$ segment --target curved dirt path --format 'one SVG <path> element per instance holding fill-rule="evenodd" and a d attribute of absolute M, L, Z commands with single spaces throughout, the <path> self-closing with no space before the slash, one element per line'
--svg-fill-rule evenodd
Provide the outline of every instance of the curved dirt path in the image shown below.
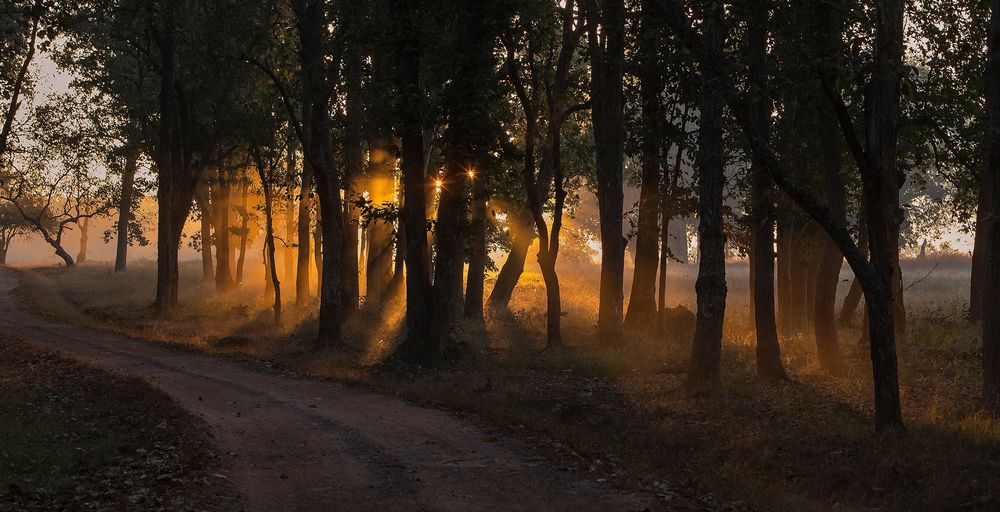
<path fill-rule="evenodd" d="M 242 493 L 245 510 L 400 511 L 623 511 L 662 510 L 655 498 L 649 495 L 624 494 L 605 484 L 581 479 L 579 474 L 557 470 L 519 441 L 489 436 L 481 429 L 444 412 L 414 406 L 398 399 L 333 383 L 259 373 L 222 358 L 183 351 L 86 328 L 52 321 L 26 310 L 11 292 L 18 282 L 14 271 L 0 269 L 0 329 L 42 348 L 57 350 L 96 366 L 138 376 L 169 394 L 184 408 L 204 418 L 212 426 L 221 453 L 227 454 L 228 476 Z"/>

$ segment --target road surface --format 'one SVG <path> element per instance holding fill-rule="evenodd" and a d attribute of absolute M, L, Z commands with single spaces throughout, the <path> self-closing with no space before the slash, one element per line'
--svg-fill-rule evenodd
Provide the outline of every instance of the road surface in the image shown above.
<path fill-rule="evenodd" d="M 0 268 L 0 329 L 36 346 L 57 351 L 102 368 L 137 376 L 167 393 L 184 408 L 207 421 L 226 460 L 226 475 L 241 493 L 243 508 L 253 511 L 504 511 L 624 511 L 663 510 L 653 495 L 624 493 L 577 472 L 561 471 L 521 442 L 487 432 L 446 412 L 415 406 L 399 399 L 327 381 L 309 380 L 259 372 L 224 358 L 185 351 L 47 319 L 26 309 L 12 292 L 18 283 L 16 272 Z"/>

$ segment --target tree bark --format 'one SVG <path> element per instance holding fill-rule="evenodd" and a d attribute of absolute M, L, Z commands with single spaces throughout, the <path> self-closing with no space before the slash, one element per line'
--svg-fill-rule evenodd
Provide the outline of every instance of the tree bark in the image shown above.
<path fill-rule="evenodd" d="M 725 97 L 718 81 L 703 72 L 699 103 L 699 145 L 697 158 L 699 198 L 698 202 L 699 224 L 699 271 L 696 283 L 697 303 L 696 324 L 687 381 L 689 389 L 697 390 L 701 388 L 718 386 L 723 324 L 727 291 L 725 276 L 725 238 L 722 215 L 725 174 L 722 117 Z M 726 31 L 722 2 L 713 1 L 707 4 L 704 11 L 703 30 L 705 46 L 703 66 L 720 70 L 723 65 Z"/>
<path fill-rule="evenodd" d="M 293 196 L 289 196 L 285 205 L 283 218 L 284 222 L 284 231 L 283 235 L 284 241 L 282 253 L 283 280 L 287 283 L 295 282 L 296 260 L 296 256 L 295 237 L 297 233 L 297 223 L 295 217 L 295 213 L 298 209 Z"/>
<path fill-rule="evenodd" d="M 115 272 L 125 272 L 127 267 L 127 254 L 129 243 L 128 227 L 131 220 L 131 211 L 134 192 L 134 180 L 137 169 L 137 163 L 139 154 L 137 149 L 130 149 L 126 155 L 125 164 L 122 171 L 122 185 L 118 208 L 116 247 Z"/>
<path fill-rule="evenodd" d="M 232 252 L 230 226 L 230 214 L 231 206 L 230 201 L 232 188 L 230 171 L 220 167 L 216 172 L 217 180 L 216 186 L 213 190 L 213 211 L 216 222 L 215 227 L 214 239 L 216 250 L 216 265 L 215 280 L 217 292 L 228 292 L 234 288 L 235 282 L 230 264 Z"/>
<path fill-rule="evenodd" d="M 760 161 L 751 163 L 751 209 L 752 235 L 751 268 L 754 318 L 756 335 L 756 362 L 758 374 L 762 377 L 770 379 L 786 379 L 777 334 L 774 295 L 774 212 L 773 183 Z M 747 50 L 748 54 L 749 102 L 754 123 L 762 136 L 768 137 L 772 107 L 768 90 L 767 51 L 769 9 L 767 0 L 753 0 L 746 5 L 748 18 Z"/>
<path fill-rule="evenodd" d="M 842 326 L 850 326 L 852 323 L 863 296 L 863 292 L 860 281 L 856 275 L 842 304 L 838 324 Z M 867 226 L 863 216 L 858 219 L 859 239 L 858 245 L 861 253 L 866 258 L 869 256 L 867 238 L 868 240 Z M 867 335 L 863 333 L 862 338 L 867 345 Z"/>
<path fill-rule="evenodd" d="M 240 239 L 238 256 L 236 266 L 236 285 L 242 285 L 244 273 L 249 231 L 248 198 L 248 184 L 244 181 L 240 186 L 240 200 L 239 213 L 241 218 L 239 239 Z"/>
<path fill-rule="evenodd" d="M 420 33 L 415 18 L 420 15 L 417 0 L 390 0 L 390 18 L 394 40 L 395 77 L 402 156 L 401 168 L 403 187 L 402 222 L 408 238 L 405 249 L 406 279 L 406 336 L 396 353 L 404 359 L 421 362 L 435 360 L 439 355 L 429 336 L 431 301 L 429 269 L 430 265 L 427 240 L 427 191 L 422 119 L 422 99 L 424 95 L 420 82 L 420 60 L 421 56 Z"/>
<path fill-rule="evenodd" d="M 492 311 L 497 312 L 507 310 L 514 290 L 523 272 L 529 248 L 535 237 L 534 223 L 530 211 L 526 208 L 520 208 L 510 212 L 511 249 L 498 274 L 488 300 L 488 306 Z"/>
<path fill-rule="evenodd" d="M 203 275 L 203 283 L 214 282 L 214 265 L 212 253 L 212 245 L 213 247 L 211 227 L 214 216 L 211 209 L 210 200 L 209 188 L 207 184 L 203 182 L 196 186 L 195 201 L 201 213 L 200 225 L 201 247 L 201 255 Z"/>
<path fill-rule="evenodd" d="M 314 187 L 314 179 L 312 167 L 303 162 L 301 177 L 301 185 L 298 200 L 298 211 L 296 239 L 298 244 L 298 248 L 296 264 L 295 281 L 296 293 L 295 302 L 298 307 L 307 304 L 311 294 L 310 285 L 310 259 L 312 251 L 311 240 L 311 228 L 312 218 L 310 207 L 312 202 L 310 193 Z M 297 167 L 297 160 L 295 139 L 293 135 L 289 139 L 289 146 L 286 159 L 289 169 L 294 171 Z"/>
<path fill-rule="evenodd" d="M 366 285 L 366 302 L 374 305 L 383 304 L 392 274 L 393 225 L 391 219 L 372 219 L 368 222 L 367 233 L 367 260 L 365 265 Z M 394 190 L 393 173 L 396 166 L 395 148 L 391 140 L 386 138 L 378 138 L 372 141 L 369 151 L 369 199 L 376 208 L 392 203 Z"/>
<path fill-rule="evenodd" d="M 638 74 L 640 91 L 642 128 L 640 141 L 641 157 L 641 177 L 634 270 L 628 310 L 625 319 L 625 327 L 632 332 L 648 331 L 656 326 L 656 278 L 658 258 L 658 218 L 661 168 L 660 141 L 663 112 L 660 99 L 663 83 L 659 62 L 656 56 L 660 41 L 659 18 L 652 5 L 653 0 L 644 0 L 640 10 L 639 55 Z"/>
<path fill-rule="evenodd" d="M 995 414 L 1000 408 L 1000 219 L 991 213 L 1000 211 L 1000 0 L 992 0 L 987 46 L 987 63 L 985 75 L 986 123 L 985 141 L 987 148 L 986 168 L 983 173 L 980 195 L 983 199 L 985 214 L 983 223 L 977 226 L 977 230 L 983 230 L 984 284 L 982 291 L 982 358 L 983 371 L 982 400 L 986 409 Z"/>
<path fill-rule="evenodd" d="M 469 248 L 469 264 L 466 281 L 466 288 L 464 310 L 465 317 L 480 324 L 484 323 L 483 307 L 484 303 L 484 282 L 488 256 L 487 251 L 488 211 L 487 213 L 488 192 L 487 185 L 488 173 L 485 167 L 469 171 L 469 178 L 472 183 L 470 235 L 468 240 Z"/>
<path fill-rule="evenodd" d="M 80 232 L 80 244 L 76 260 L 77 263 L 80 264 L 86 261 L 89 241 L 89 227 L 90 217 L 83 219 L 78 225 Z"/>
<path fill-rule="evenodd" d="M 299 55 L 302 68 L 303 87 L 302 94 L 303 116 L 300 137 L 304 153 L 314 168 L 320 207 L 320 219 L 324 232 L 322 242 L 323 257 L 320 296 L 319 327 L 316 348 L 321 349 L 341 343 L 342 305 L 341 289 L 343 248 L 346 242 L 340 178 L 336 168 L 331 134 L 330 111 L 331 98 L 334 88 L 330 85 L 339 81 L 340 54 L 328 54 L 329 37 L 325 3 L 319 0 L 292 0 L 300 39 Z"/>
<path fill-rule="evenodd" d="M 282 308 L 281 287 L 276 267 L 273 263 L 275 259 L 275 244 L 273 214 L 273 198 L 271 172 L 258 153 L 253 150 L 255 163 L 261 183 L 264 195 L 265 231 L 265 266 L 269 279 L 270 286 L 265 288 L 273 293 L 273 300 L 274 324 L 280 327 L 282 320 Z"/>
<path fill-rule="evenodd" d="M 992 214 L 987 211 L 989 201 L 983 195 L 983 191 L 987 191 L 988 187 L 985 183 L 985 178 L 980 178 L 980 194 L 978 200 L 976 216 L 976 226 L 971 264 L 969 307 L 969 323 L 977 323 L 982 320 L 983 310 L 983 300 L 985 281 L 984 277 L 987 255 L 984 248 L 986 244 L 987 230 L 983 226 L 989 222 L 989 218 Z"/>
<path fill-rule="evenodd" d="M 843 373 L 845 368 L 838 338 L 836 316 L 836 298 L 843 258 L 835 242 L 826 233 L 820 233 L 820 253 L 816 281 L 814 325 L 818 357 L 821 368 L 832 374 L 838 375 Z M 838 220 L 846 224 L 846 194 L 842 168 L 840 137 L 835 113 L 829 99 L 824 96 L 821 85 L 818 89 L 818 100 L 819 136 L 822 152 L 823 187 L 828 207 Z M 827 0 L 817 0 L 814 5 L 817 37 L 817 52 L 821 63 L 820 68 L 826 83 L 837 87 L 840 63 L 842 30 L 840 17 L 842 6 Z"/>
<path fill-rule="evenodd" d="M 590 0 L 587 14 L 589 19 L 588 37 L 591 62 L 591 96 L 593 103 L 591 111 L 597 164 L 596 185 L 599 210 L 601 253 L 600 295 L 597 327 L 599 339 L 614 346 L 623 342 L 624 263 L 625 241 L 623 234 L 623 174 L 624 140 L 623 84 L 625 33 L 625 0 Z"/>
<path fill-rule="evenodd" d="M 343 248 L 343 266 L 342 289 L 343 313 L 346 319 L 356 311 L 360 300 L 359 237 L 359 224 L 360 212 L 355 203 L 362 195 L 361 181 L 363 177 L 363 121 L 364 111 L 362 97 L 362 55 L 358 38 L 353 29 L 349 29 L 350 37 L 347 47 L 345 68 L 346 92 L 346 119 L 344 149 L 344 177 L 345 191 L 344 214 L 345 244 Z"/>

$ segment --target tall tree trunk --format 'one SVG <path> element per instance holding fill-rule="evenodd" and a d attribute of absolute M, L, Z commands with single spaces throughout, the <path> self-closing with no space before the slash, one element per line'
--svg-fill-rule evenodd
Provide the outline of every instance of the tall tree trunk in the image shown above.
<path fill-rule="evenodd" d="M 992 0 L 988 40 L 987 63 L 985 75 L 986 115 L 985 142 L 987 146 L 987 162 L 982 177 L 980 196 L 983 200 L 985 215 L 982 224 L 977 225 L 977 230 L 983 230 L 984 278 L 982 301 L 983 374 L 982 397 L 985 407 L 995 414 L 1000 408 L 1000 219 L 991 213 L 1000 211 L 1000 0 Z"/>
<path fill-rule="evenodd" d="M 484 282 L 488 256 L 487 251 L 488 214 L 487 210 L 488 194 L 487 186 L 488 174 L 486 168 L 481 168 L 469 171 L 469 175 L 472 185 L 470 235 L 468 240 L 469 248 L 469 265 L 467 276 L 464 310 L 465 317 L 480 324 L 484 322 L 483 310 L 484 300 Z"/>
<path fill-rule="evenodd" d="M 230 170 L 219 168 L 217 172 L 217 186 L 213 191 L 217 192 L 213 198 L 213 211 L 216 221 L 214 238 L 216 249 L 216 271 L 215 275 L 216 289 L 221 292 L 229 291 L 234 287 L 235 282 L 230 264 L 232 251 L 230 231 L 231 197 L 231 179 Z"/>
<path fill-rule="evenodd" d="M 653 5 L 654 0 L 643 0 L 640 16 L 638 79 L 640 88 L 642 129 L 640 138 L 641 156 L 641 176 L 634 272 L 628 309 L 624 326 L 634 333 L 655 327 L 656 309 L 656 277 L 658 257 L 658 218 L 661 168 L 660 139 L 663 112 L 660 97 L 663 87 L 661 70 L 656 56 L 660 41 L 659 16 Z"/>
<path fill-rule="evenodd" d="M 200 225 L 201 247 L 201 253 L 203 276 L 203 283 L 214 282 L 214 265 L 212 253 L 212 232 L 211 230 L 213 215 L 210 203 L 209 185 L 204 182 L 200 182 L 196 189 L 195 197 L 195 201 L 201 213 Z"/>
<path fill-rule="evenodd" d="M 362 96 L 362 55 L 357 34 L 351 29 L 347 45 L 346 62 L 346 119 L 344 149 L 344 171 L 345 193 L 344 214 L 345 242 L 343 250 L 342 298 L 345 318 L 353 314 L 357 309 L 360 297 L 359 240 L 359 222 L 360 212 L 354 203 L 361 197 L 362 191 L 361 181 L 363 177 L 363 120 L 364 112 Z"/>
<path fill-rule="evenodd" d="M 313 247 L 313 263 L 316 269 L 317 281 L 320 286 L 322 281 L 323 255 L 321 222 L 318 218 L 312 231 Z"/>
<path fill-rule="evenodd" d="M 775 214 L 777 239 L 776 244 L 776 289 L 778 329 L 782 336 L 791 336 L 793 331 L 792 322 L 792 291 L 791 276 L 792 244 L 791 207 L 783 201 L 779 201 Z"/>
<path fill-rule="evenodd" d="M 383 303 L 392 275 L 392 252 L 393 228 L 391 219 L 373 219 L 368 222 L 367 235 L 367 255 L 365 268 L 366 278 L 366 303 L 377 305 Z M 394 190 L 393 173 L 396 166 L 395 149 L 391 140 L 384 138 L 378 138 L 372 141 L 369 153 L 369 197 L 374 206 L 379 207 L 392 203 Z"/>
<path fill-rule="evenodd" d="M 454 56 L 453 74 L 445 91 L 448 106 L 444 154 L 445 165 L 439 197 L 435 239 L 435 257 L 433 273 L 433 321 L 430 327 L 431 347 L 441 355 L 463 347 L 453 346 L 451 337 L 463 312 L 463 275 L 468 219 L 467 213 L 469 170 L 480 169 L 485 160 L 482 122 L 489 122 L 480 116 L 488 115 L 489 106 L 483 102 L 490 97 L 483 88 L 494 67 L 492 41 L 485 19 L 484 5 L 479 2 L 459 2 L 456 8 L 456 23 L 460 27 L 458 41 L 464 52 Z"/>
<path fill-rule="evenodd" d="M 842 304 L 838 324 L 842 326 L 850 326 L 852 323 L 863 296 L 863 291 L 860 280 L 855 276 Z M 859 250 L 864 257 L 868 258 L 868 237 L 867 224 L 862 214 L 858 220 L 859 239 L 858 244 Z M 859 344 L 867 345 L 867 329 L 864 329 Z"/>
<path fill-rule="evenodd" d="M 981 177 L 980 194 L 978 200 L 976 216 L 976 228 L 974 238 L 971 265 L 970 281 L 969 310 L 969 323 L 977 323 L 982 320 L 983 308 L 983 300 L 985 281 L 984 277 L 987 255 L 984 248 L 986 243 L 987 231 L 984 227 L 991 215 L 987 210 L 987 199 L 981 193 L 989 188 L 984 185 L 985 180 Z"/>
<path fill-rule="evenodd" d="M 312 167 L 303 162 L 301 177 L 301 185 L 298 198 L 298 211 L 296 239 L 298 244 L 295 278 L 295 304 L 300 307 L 307 303 L 310 297 L 310 259 L 312 251 L 311 240 L 311 229 L 312 217 L 310 209 L 311 203 L 311 192 L 314 188 L 314 179 Z M 295 139 L 292 135 L 289 139 L 286 161 L 289 171 L 294 172 L 297 168 L 297 159 Z"/>
<path fill-rule="evenodd" d="M 341 195 L 341 182 L 336 167 L 332 141 L 330 115 L 331 96 L 334 89 L 331 85 L 339 80 L 340 56 L 328 54 L 328 21 L 326 17 L 326 3 L 319 0 L 291 0 L 298 27 L 300 43 L 299 53 L 303 82 L 302 99 L 303 111 L 301 139 L 303 151 L 314 169 L 320 208 L 320 219 L 324 231 L 322 243 L 323 256 L 321 276 L 319 326 L 316 348 L 322 349 L 341 342 L 342 308 L 341 288 L 343 249 L 346 240 Z"/>
<path fill-rule="evenodd" d="M 265 265 L 270 286 L 266 286 L 266 290 L 270 290 L 273 294 L 274 325 L 278 326 L 282 324 L 282 310 L 281 287 L 276 267 L 273 263 L 275 259 L 275 244 L 273 214 L 273 204 L 272 179 L 270 170 L 256 151 L 253 151 L 256 165 L 264 194 L 265 234 Z"/>
<path fill-rule="evenodd" d="M 272 266 L 272 256 L 269 252 L 268 246 L 266 242 L 266 230 L 265 232 L 265 242 L 263 250 L 264 277 L 265 285 L 264 294 L 265 298 L 273 298 L 274 294 L 274 281 L 272 278 L 271 270 Z M 274 278 L 277 278 L 275 274 Z"/>
<path fill-rule="evenodd" d="M 895 342 L 903 316 L 897 296 L 901 291 L 898 242 L 899 228 L 902 212 L 899 203 L 900 178 L 897 166 L 897 143 L 899 126 L 900 90 L 903 67 L 904 0 L 881 0 L 876 7 L 876 26 L 872 74 L 867 87 L 868 99 L 865 118 L 866 137 L 864 150 L 860 149 L 860 143 L 854 143 L 853 150 L 862 172 L 863 204 L 868 224 L 870 261 L 873 269 L 871 282 L 863 283 L 867 305 L 875 398 L 875 415 L 876 431 L 891 434 L 903 429 L 899 395 L 897 362 Z M 842 122 L 842 127 L 849 138 L 854 136 L 853 128 Z"/>
<path fill-rule="evenodd" d="M 248 198 L 248 185 L 245 180 L 240 187 L 240 203 L 239 210 L 241 221 L 239 235 L 239 249 L 236 267 L 236 285 L 242 285 L 243 280 L 249 231 Z"/>
<path fill-rule="evenodd" d="M 295 217 L 295 213 L 297 209 L 294 198 L 288 197 L 284 210 L 284 231 L 283 235 L 284 241 L 282 253 L 283 280 L 287 283 L 295 282 L 296 258 L 295 238 L 297 231 L 297 225 Z"/>
<path fill-rule="evenodd" d="M 422 119 L 422 100 L 424 94 L 420 84 L 420 32 L 413 19 L 418 15 L 419 3 L 415 0 L 390 0 L 390 18 L 394 40 L 395 76 L 402 159 L 401 165 L 403 196 L 401 216 L 407 236 L 405 251 L 406 275 L 406 336 L 397 353 L 402 357 L 414 361 L 427 361 L 436 359 L 438 354 L 429 337 L 431 302 L 427 232 L 426 201 L 427 191 Z"/>
<path fill-rule="evenodd" d="M 85 262 L 87 258 L 87 253 L 89 241 L 89 228 L 90 218 L 88 217 L 77 223 L 80 230 L 80 242 L 78 254 L 76 260 L 78 264 Z"/>
<path fill-rule="evenodd" d="M 699 104 L 699 145 L 697 158 L 699 201 L 699 271 L 696 283 L 697 307 L 696 324 L 687 381 L 690 389 L 718 386 L 725 302 L 727 292 L 725 276 L 725 241 L 722 213 L 725 172 L 722 119 L 724 96 L 719 84 L 703 75 Z M 726 38 L 726 31 L 722 3 L 713 1 L 706 6 L 704 14 L 705 66 L 723 66 L 723 50 Z"/>
<path fill-rule="evenodd" d="M 820 366 L 829 373 L 842 374 L 845 368 L 839 344 L 836 321 L 836 298 L 843 258 L 836 243 L 826 233 L 819 233 L 821 249 L 816 277 L 816 287 L 814 317 L 815 336 Z M 818 116 L 819 120 L 819 135 L 822 151 L 823 186 L 828 207 L 838 220 L 846 224 L 846 194 L 842 168 L 840 136 L 836 123 L 836 115 L 828 98 L 819 90 Z M 828 0 L 818 0 L 814 3 L 817 39 L 817 50 L 825 82 L 835 87 L 838 81 L 842 31 L 840 18 L 842 7 Z"/>
<path fill-rule="evenodd" d="M 599 337 L 607 343 L 615 345 L 623 342 L 624 263 L 625 241 L 623 235 L 623 173 L 624 139 L 623 84 L 625 34 L 625 11 L 624 0 L 590 1 L 588 37 L 591 60 L 591 77 L 592 119 L 597 165 L 596 184 L 599 213 L 602 258 L 601 265 L 599 306 L 597 328 Z"/>
<path fill-rule="evenodd" d="M 758 374 L 769 379 L 787 379 L 781 356 L 781 351 L 777 336 L 774 296 L 774 213 L 773 182 L 760 161 L 754 161 L 751 170 L 751 211 L 752 233 L 751 267 L 754 319 L 756 335 L 756 362 Z M 748 51 L 750 103 L 755 124 L 762 136 L 768 137 L 772 107 L 768 89 L 767 50 L 769 7 L 767 0 L 753 0 L 746 5 L 748 17 L 747 52 Z"/>
<path fill-rule="evenodd" d="M 155 309 L 158 317 L 165 317 L 171 314 L 177 305 L 177 260 L 179 248 L 180 233 L 176 232 L 173 218 L 176 208 L 174 201 L 177 194 L 174 184 L 178 181 L 181 163 L 175 154 L 176 150 L 175 131 L 176 109 L 174 95 L 175 57 L 174 8 L 167 8 L 164 13 L 163 27 L 160 33 L 160 73 L 159 110 L 160 118 L 156 159 L 157 169 L 157 282 L 155 300 Z"/>
<path fill-rule="evenodd" d="M 131 220 L 131 211 L 134 192 L 134 180 L 137 169 L 137 163 L 139 154 L 137 149 L 130 149 L 126 155 L 122 176 L 122 185 L 118 208 L 116 247 L 115 272 L 125 272 L 127 265 L 127 253 L 129 245 L 128 227 Z"/>
<path fill-rule="evenodd" d="M 488 300 L 489 308 L 495 312 L 507 310 L 510 301 L 514 290 L 523 271 L 529 249 L 535 237 L 534 223 L 529 208 L 519 208 L 510 213 L 511 249 L 498 274 Z"/>

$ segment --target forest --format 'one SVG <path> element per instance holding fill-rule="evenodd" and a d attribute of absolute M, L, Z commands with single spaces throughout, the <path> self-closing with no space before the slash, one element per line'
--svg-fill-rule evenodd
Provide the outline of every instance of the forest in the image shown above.
<path fill-rule="evenodd" d="M 0 482 L 0 510 L 998 510 L 1000 502 L 1000 0 L 0 0 Z"/>

